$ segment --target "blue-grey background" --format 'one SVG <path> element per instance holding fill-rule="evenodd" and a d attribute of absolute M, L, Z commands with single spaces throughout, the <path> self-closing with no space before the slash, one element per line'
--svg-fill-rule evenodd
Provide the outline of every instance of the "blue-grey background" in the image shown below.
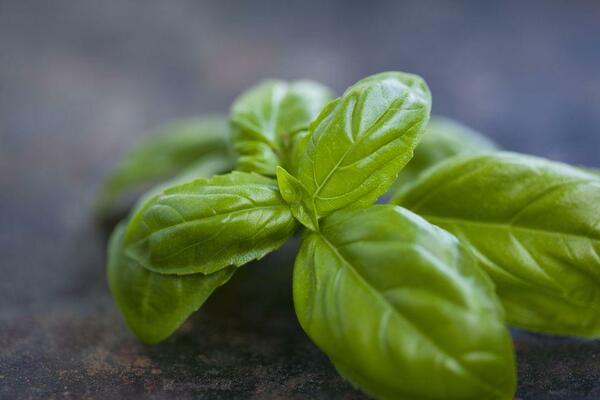
<path fill-rule="evenodd" d="M 153 398 L 361 398 L 335 372 L 294 323 L 289 284 L 289 255 L 281 254 L 239 273 L 178 335 L 158 347 L 144 348 L 130 335 L 109 296 L 104 277 L 104 234 L 94 225 L 90 210 L 95 190 L 119 157 L 151 128 L 175 118 L 225 111 L 238 93 L 262 78 L 314 78 L 340 91 L 363 76 L 386 70 L 402 70 L 422 74 L 432 89 L 435 113 L 454 117 L 489 135 L 505 148 L 577 164 L 600 167 L 600 1 L 264 1 L 132 1 L 50 1 L 0 0 L 0 398 L 106 398 L 147 396 Z M 600 347 L 594 343 L 517 333 L 515 343 L 519 357 L 520 399 L 600 399 Z"/>

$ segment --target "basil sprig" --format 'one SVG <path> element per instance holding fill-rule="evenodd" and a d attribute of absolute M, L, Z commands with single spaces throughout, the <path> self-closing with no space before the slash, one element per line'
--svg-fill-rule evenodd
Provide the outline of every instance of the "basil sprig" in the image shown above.
<path fill-rule="evenodd" d="M 109 210 L 124 192 L 147 182 L 172 178 L 147 192 L 113 234 L 109 245 L 108 274 L 112 294 L 130 327 L 143 342 L 156 343 L 171 335 L 216 289 L 230 280 L 236 269 L 277 249 L 296 233 L 302 238 L 293 273 L 293 298 L 299 322 L 310 338 L 326 353 L 342 376 L 373 397 L 387 399 L 512 399 L 516 384 L 514 352 L 506 323 L 540 332 L 596 337 L 600 335 L 600 179 L 597 174 L 529 156 L 498 152 L 493 142 L 457 123 L 437 117 L 430 122 L 431 94 L 421 77 L 400 72 L 386 72 L 360 80 L 334 100 L 330 90 L 312 81 L 264 81 L 240 96 L 233 104 L 228 127 L 221 121 L 217 130 L 197 120 L 194 133 L 183 137 L 176 129 L 132 153 L 109 180 L 100 198 Z M 393 204 L 372 205 L 383 194 L 391 195 Z"/>

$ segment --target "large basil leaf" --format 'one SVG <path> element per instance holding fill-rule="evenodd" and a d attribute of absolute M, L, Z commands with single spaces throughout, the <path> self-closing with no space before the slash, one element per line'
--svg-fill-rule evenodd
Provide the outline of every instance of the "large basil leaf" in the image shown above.
<path fill-rule="evenodd" d="M 209 177 L 214 174 L 226 172 L 232 169 L 234 161 L 228 147 L 229 134 L 226 119 L 221 117 L 206 117 L 180 121 L 163 127 L 152 133 L 148 139 L 128 153 L 104 183 L 99 193 L 96 206 L 99 217 L 103 219 L 121 214 L 129 208 L 139 194 L 154 185 L 171 178 L 182 172 L 190 173 L 194 171 L 199 172 L 201 177 Z M 209 163 L 203 162 L 205 158 L 211 158 Z"/>
<path fill-rule="evenodd" d="M 109 244 L 108 253 L 108 281 L 115 300 L 125 318 L 130 329 L 145 343 L 156 343 L 163 340 L 173 333 L 187 318 L 190 314 L 200 308 L 214 290 L 228 281 L 236 268 L 230 267 L 208 275 L 201 274 L 185 275 L 165 275 L 147 270 L 125 253 L 123 245 L 123 236 L 126 226 L 122 224 L 114 231 Z"/>
<path fill-rule="evenodd" d="M 294 139 L 294 135 L 308 128 L 309 123 L 314 119 L 325 104 L 331 100 L 332 92 L 327 88 L 315 82 L 307 81 L 300 81 L 289 83 L 282 81 L 265 81 L 250 89 L 239 97 L 233 104 L 230 116 L 234 145 L 239 155 L 237 170 L 252 171 L 267 175 L 275 175 L 276 166 L 286 164 L 291 144 Z"/>
<path fill-rule="evenodd" d="M 321 233 L 310 233 L 304 237 L 294 270 L 294 302 L 302 328 L 330 358 L 340 373 L 368 393 L 378 398 L 415 400 L 424 399 L 511 399 L 515 388 L 514 359 L 510 335 L 504 325 L 502 311 L 490 281 L 478 267 L 472 254 L 453 236 L 400 207 L 381 205 L 361 210 L 339 211 L 324 219 L 321 225 Z"/>
<path fill-rule="evenodd" d="M 399 188 L 415 180 L 419 174 L 436 164 L 450 157 L 461 154 L 473 154 L 496 151 L 498 148 L 493 142 L 481 134 L 462 124 L 447 118 L 438 116 L 433 116 L 429 122 L 422 138 L 415 151 L 414 156 L 408 164 L 401 171 L 393 187 L 390 191 L 392 193 Z"/>
<path fill-rule="evenodd" d="M 233 172 L 226 175 L 216 176 L 209 180 L 201 179 L 166 189 L 148 200 L 137 211 L 130 221 L 125 237 L 125 243 L 127 254 L 148 269 L 159 273 L 174 274 L 211 273 L 231 265 L 240 266 L 252 260 L 260 258 L 283 244 L 296 228 L 296 223 L 287 204 L 282 199 L 274 180 L 253 173 Z"/>
<path fill-rule="evenodd" d="M 397 72 L 387 72 L 363 79 L 349 88 L 342 97 L 327 106 L 310 126 L 309 135 L 302 149 L 303 156 L 299 162 L 297 177 L 310 196 L 305 202 L 317 217 L 322 217 L 338 209 L 349 207 L 363 207 L 371 204 L 388 189 L 395 179 L 399 171 L 410 159 L 429 117 L 431 97 L 425 82 L 418 76 Z"/>
<path fill-rule="evenodd" d="M 393 201 L 423 216 L 431 222 L 452 232 L 475 249 L 479 262 L 492 278 L 507 312 L 508 321 L 512 324 L 527 329 L 558 334 L 569 334 L 594 337 L 600 336 L 600 180 L 595 176 L 575 168 L 534 157 L 507 153 L 475 156 L 459 156 L 437 166 Z"/>

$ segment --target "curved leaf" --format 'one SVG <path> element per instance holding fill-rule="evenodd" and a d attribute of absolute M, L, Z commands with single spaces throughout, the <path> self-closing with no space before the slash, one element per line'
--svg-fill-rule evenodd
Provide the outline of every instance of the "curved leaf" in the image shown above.
<path fill-rule="evenodd" d="M 304 155 L 306 144 L 308 140 L 309 136 L 309 131 L 305 130 L 299 132 L 293 136 L 288 146 L 288 162 L 285 164 L 290 173 L 297 176 L 300 161 Z"/>
<path fill-rule="evenodd" d="M 211 158 L 212 162 L 208 165 L 214 167 L 206 172 L 203 177 L 209 177 L 216 173 L 228 172 L 233 166 L 234 161 L 227 146 L 229 138 L 227 120 L 220 117 L 205 117 L 179 121 L 160 128 L 138 146 L 128 153 L 104 183 L 99 193 L 96 206 L 99 217 L 105 219 L 122 213 L 128 209 L 139 194 L 153 185 L 174 177 L 178 174 L 194 168 L 197 163 L 201 163 L 206 158 Z M 207 169 L 206 163 L 201 167 Z"/>
<path fill-rule="evenodd" d="M 307 129 L 310 122 L 314 119 L 325 104 L 331 100 L 332 92 L 327 88 L 315 82 L 307 81 L 286 82 L 273 80 L 263 82 L 245 92 L 233 104 L 230 117 L 232 128 L 234 146 L 239 154 L 238 169 L 243 171 L 256 172 L 266 175 L 275 175 L 276 166 L 287 163 L 287 154 L 296 134 Z"/>
<path fill-rule="evenodd" d="M 462 124 L 453 120 L 439 116 L 433 116 L 426 127 L 424 135 L 415 150 L 414 156 L 408 164 L 401 171 L 391 191 L 392 192 L 405 185 L 413 181 L 425 170 L 446 159 L 459 154 L 474 154 L 497 151 L 498 147 L 490 140 L 481 134 Z"/>
<path fill-rule="evenodd" d="M 422 399 L 511 399 L 515 386 L 514 360 L 510 336 L 503 323 L 503 315 L 491 283 L 478 267 L 472 254 L 453 236 L 400 207 L 386 205 L 355 211 L 339 211 L 324 219 L 319 233 L 309 233 L 303 240 L 294 271 L 294 302 L 301 325 L 318 346 L 329 356 L 340 373 L 362 389 L 378 398 L 417 400 Z"/>
<path fill-rule="evenodd" d="M 316 215 L 312 212 L 313 210 L 306 202 L 306 200 L 309 196 L 303 185 L 291 174 L 281 167 L 277 167 L 277 181 L 282 198 L 289 204 L 293 216 L 304 226 L 311 230 L 318 231 L 318 223 Z"/>
<path fill-rule="evenodd" d="M 130 329 L 145 343 L 157 343 L 167 338 L 187 319 L 190 314 L 199 309 L 215 289 L 228 281 L 236 270 L 233 266 L 208 275 L 196 274 L 183 276 L 173 275 L 164 275 L 147 270 L 125 253 L 123 245 L 123 237 L 126 225 L 122 224 L 115 229 L 110 241 L 108 251 L 108 281 L 114 298 Z"/>
<path fill-rule="evenodd" d="M 134 215 L 139 209 L 145 205 L 148 200 L 173 186 L 181 185 L 197 179 L 209 179 L 216 175 L 218 175 L 225 171 L 229 171 L 233 166 L 231 158 L 225 158 L 219 155 L 206 155 L 189 167 L 173 178 L 167 181 L 157 185 L 140 196 L 130 213 Z"/>
<path fill-rule="evenodd" d="M 260 258 L 282 245 L 297 227 L 288 205 L 282 200 L 275 180 L 251 173 L 234 172 L 221 176 L 216 176 L 209 180 L 201 179 L 166 189 L 148 200 L 137 211 L 130 221 L 125 237 L 126 253 L 151 271 L 168 274 L 211 273 L 231 265 L 240 266 L 252 260 Z"/>
<path fill-rule="evenodd" d="M 480 264 L 493 279 L 507 312 L 508 321 L 513 325 L 532 330 L 558 334 L 578 335 L 595 337 L 600 336 L 600 180 L 595 176 L 575 168 L 534 157 L 508 153 L 497 153 L 477 156 L 459 156 L 441 164 L 422 176 L 417 183 L 398 196 L 394 201 L 421 215 L 431 222 L 452 232 L 475 249 Z"/>
<path fill-rule="evenodd" d="M 303 156 L 298 165 L 298 178 L 310 195 L 309 203 L 318 217 L 324 216 L 338 209 L 349 207 L 363 207 L 371 204 L 388 189 L 395 179 L 399 171 L 410 159 L 429 117 L 431 102 L 431 97 L 425 82 L 417 76 L 398 72 L 388 72 L 369 77 L 358 82 L 349 88 L 344 95 L 328 105 L 311 125 L 309 129 L 309 136 L 303 146 Z"/>

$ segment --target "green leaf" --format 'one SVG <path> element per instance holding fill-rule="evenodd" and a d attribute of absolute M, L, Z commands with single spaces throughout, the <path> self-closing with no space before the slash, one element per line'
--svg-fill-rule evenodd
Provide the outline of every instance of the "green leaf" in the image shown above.
<path fill-rule="evenodd" d="M 425 170 L 446 159 L 459 154 L 474 154 L 497 151 L 498 147 L 486 137 L 462 124 L 447 118 L 435 116 L 431 118 L 420 143 L 415 150 L 414 156 L 406 166 L 400 173 L 390 192 L 393 192 L 399 188 L 413 181 Z"/>
<path fill-rule="evenodd" d="M 207 171 L 198 175 L 209 177 L 216 173 L 228 172 L 233 166 L 234 161 L 228 147 L 229 134 L 226 119 L 219 117 L 206 117 L 176 122 L 165 126 L 152 133 L 149 138 L 128 153 L 104 183 L 99 193 L 96 206 L 96 213 L 102 220 L 121 214 L 128 209 L 140 193 L 159 183 L 172 178 L 181 173 L 188 173 L 197 168 Z M 204 158 L 210 158 L 211 162 L 203 164 Z M 200 163 L 200 167 L 195 166 Z"/>
<path fill-rule="evenodd" d="M 203 157 L 191 166 L 183 171 L 175 177 L 154 187 L 143 194 L 135 204 L 132 211 L 132 215 L 136 213 L 148 200 L 173 186 L 184 184 L 197 179 L 209 179 L 214 176 L 220 174 L 224 171 L 228 171 L 233 167 L 231 158 L 226 158 L 219 155 L 208 155 Z"/>
<path fill-rule="evenodd" d="M 566 165 L 529 156 L 507 153 L 497 153 L 487 155 L 459 156 L 441 164 L 422 176 L 415 184 L 397 197 L 393 202 L 404 206 L 421 215 L 431 222 L 448 230 L 473 247 L 480 264 L 489 274 L 494 281 L 507 313 L 508 321 L 515 326 L 548 333 L 599 337 L 600 331 L 600 181 L 596 176 Z"/>
<path fill-rule="evenodd" d="M 157 343 L 167 338 L 187 319 L 190 314 L 199 309 L 215 289 L 227 282 L 235 271 L 235 267 L 229 267 L 209 275 L 199 274 L 181 276 L 177 275 L 164 275 L 147 270 L 125 253 L 123 245 L 123 237 L 126 225 L 121 224 L 115 230 L 110 240 L 108 252 L 108 281 L 114 298 L 130 329 L 145 343 Z"/>
<path fill-rule="evenodd" d="M 310 233 L 304 237 L 294 270 L 294 303 L 301 325 L 312 339 L 330 358 L 341 374 L 366 392 L 378 398 L 419 400 L 424 399 L 512 399 L 515 387 L 514 359 L 510 335 L 504 325 L 502 312 L 490 281 L 477 266 L 473 255 L 453 236 L 400 207 L 382 205 L 360 210 L 336 212 L 322 221 L 321 233 Z"/>
<path fill-rule="evenodd" d="M 244 171 L 255 172 L 267 175 L 275 175 L 275 167 L 287 163 L 288 154 L 296 134 L 307 129 L 310 122 L 314 119 L 325 104 L 331 100 L 332 92 L 327 88 L 315 82 L 307 81 L 286 82 L 273 80 L 263 82 L 243 93 L 233 104 L 230 117 L 232 128 L 234 146 L 239 154 L 238 169 Z"/>
<path fill-rule="evenodd" d="M 127 229 L 125 240 L 127 254 L 148 269 L 159 273 L 172 274 L 212 273 L 231 265 L 240 266 L 252 260 L 260 258 L 282 245 L 295 230 L 297 226 L 288 206 L 280 196 L 276 181 L 253 173 L 233 172 L 222 176 L 216 176 L 209 180 L 201 179 L 166 189 L 138 208 Z"/>
<path fill-rule="evenodd" d="M 396 178 L 399 171 L 410 159 L 429 117 L 431 102 L 431 97 L 425 82 L 417 76 L 398 72 L 387 72 L 363 79 L 349 88 L 344 95 L 328 105 L 310 126 L 309 135 L 302 149 L 303 156 L 299 163 L 297 177 L 310 194 L 309 203 L 318 217 L 324 216 L 338 209 L 364 207 L 371 204 L 386 191 Z"/>
<path fill-rule="evenodd" d="M 288 161 L 286 165 L 288 171 L 295 176 L 297 175 L 300 161 L 304 155 L 305 148 L 309 137 L 309 132 L 306 130 L 299 132 L 293 136 L 288 146 L 287 155 L 288 153 Z"/>
<path fill-rule="evenodd" d="M 281 167 L 277 167 L 276 171 L 278 184 L 280 192 L 282 197 L 288 204 L 292 204 L 299 203 L 306 195 L 306 190 L 302 185 L 295 177 L 288 173 L 285 169 Z"/>
<path fill-rule="evenodd" d="M 315 215 L 312 213 L 312 209 L 306 205 L 305 200 L 310 197 L 303 186 L 295 177 L 290 174 L 282 167 L 277 167 L 277 180 L 281 195 L 286 202 L 290 205 L 290 209 L 294 217 L 307 228 L 311 230 L 318 230 L 318 222 Z"/>

